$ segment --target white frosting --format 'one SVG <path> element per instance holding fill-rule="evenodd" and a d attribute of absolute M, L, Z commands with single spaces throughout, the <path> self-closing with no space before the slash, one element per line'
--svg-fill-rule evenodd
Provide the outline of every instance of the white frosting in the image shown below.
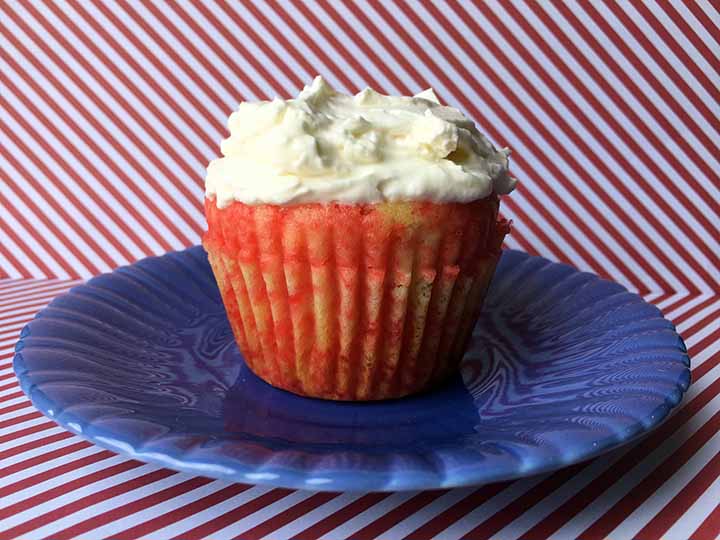
<path fill-rule="evenodd" d="M 223 157 L 212 161 L 208 167 L 206 181 L 206 198 L 215 199 L 218 207 L 223 208 L 235 201 L 251 204 L 292 204 L 312 202 L 354 203 L 411 200 L 425 200 L 439 202 L 464 202 L 484 198 L 492 193 L 505 194 L 513 190 L 516 180 L 508 174 L 508 148 L 497 151 L 468 118 L 455 108 L 441 106 L 431 88 L 413 97 L 384 96 L 368 88 L 353 96 L 338 94 L 319 76 L 294 99 L 255 103 L 243 102 L 228 120 L 230 136 L 220 144 Z"/>

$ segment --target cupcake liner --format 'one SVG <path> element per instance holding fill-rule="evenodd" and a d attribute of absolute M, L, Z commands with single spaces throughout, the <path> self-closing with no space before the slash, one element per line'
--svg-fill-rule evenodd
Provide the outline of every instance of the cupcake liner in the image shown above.
<path fill-rule="evenodd" d="M 372 400 L 398 397 L 419 391 L 455 372 L 466 347 L 496 265 L 508 224 L 497 221 L 498 199 L 493 197 L 478 202 L 440 204 L 419 202 L 346 205 L 309 204 L 289 206 L 250 206 L 238 202 L 219 210 L 212 201 L 206 200 L 208 228 L 204 241 L 234 335 L 250 369 L 270 384 L 302 395 L 341 400 Z"/>

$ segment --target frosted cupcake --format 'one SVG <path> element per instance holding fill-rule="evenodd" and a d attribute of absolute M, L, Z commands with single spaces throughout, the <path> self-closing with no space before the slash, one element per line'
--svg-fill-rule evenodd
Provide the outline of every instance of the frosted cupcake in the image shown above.
<path fill-rule="evenodd" d="M 203 240 L 238 345 L 249 367 L 269 384 L 301 395 L 338 400 L 373 400 L 400 397 L 429 388 L 457 371 L 497 263 L 508 224 L 498 218 L 499 195 L 512 191 L 515 181 L 508 173 L 508 150 L 497 151 L 468 118 L 454 108 L 441 106 L 431 89 L 413 97 L 384 96 L 368 88 L 354 96 L 339 95 L 319 76 L 294 99 L 241 104 L 228 120 L 230 135 L 221 145 L 223 157 L 211 162 L 207 171 L 205 208 L 209 227 Z"/>

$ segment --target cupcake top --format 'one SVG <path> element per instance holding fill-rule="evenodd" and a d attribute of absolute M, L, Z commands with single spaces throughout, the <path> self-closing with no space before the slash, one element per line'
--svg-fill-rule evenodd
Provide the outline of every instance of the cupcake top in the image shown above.
<path fill-rule="evenodd" d="M 400 201 L 467 202 L 483 198 L 493 193 L 506 194 L 514 188 L 516 180 L 508 174 L 508 149 L 497 150 L 458 109 L 441 105 L 431 88 L 413 97 L 387 96 L 368 88 L 353 96 L 338 94 L 319 76 L 294 99 L 241 103 L 228 119 L 229 137 L 221 142 L 222 157 L 209 163 L 205 184 L 206 197 L 215 200 L 218 207 L 223 208 L 236 201 L 248 204 L 295 204 L 315 202 L 364 203 Z"/>

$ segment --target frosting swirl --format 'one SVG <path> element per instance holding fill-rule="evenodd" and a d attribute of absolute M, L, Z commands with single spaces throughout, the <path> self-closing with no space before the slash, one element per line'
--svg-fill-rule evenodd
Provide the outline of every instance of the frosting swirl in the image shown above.
<path fill-rule="evenodd" d="M 486 137 L 479 133 L 473 122 L 455 108 L 440 105 L 433 91 L 429 89 L 413 97 L 385 96 L 368 88 L 353 96 L 336 93 L 321 77 L 317 77 L 295 99 L 260 102 L 242 102 L 228 120 L 230 136 L 220 144 L 223 157 L 209 162 L 205 184 L 206 197 L 215 200 L 218 207 L 223 208 L 235 201 L 251 204 L 294 204 L 315 202 L 363 203 L 368 202 L 422 200 L 438 202 L 466 202 L 483 198 L 493 193 L 506 194 L 514 188 L 516 180 L 508 174 L 508 149 L 496 150 Z"/>

